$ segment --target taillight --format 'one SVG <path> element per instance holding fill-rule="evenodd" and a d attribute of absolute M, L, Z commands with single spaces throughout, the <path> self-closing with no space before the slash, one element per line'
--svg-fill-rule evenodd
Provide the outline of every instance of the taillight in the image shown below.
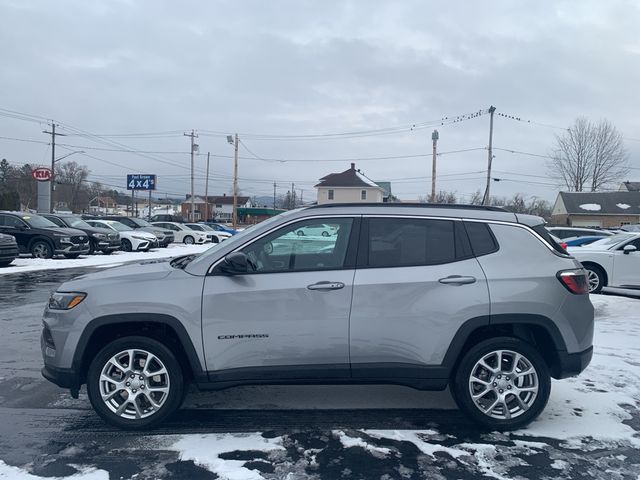
<path fill-rule="evenodd" d="M 587 294 L 589 290 L 588 276 L 586 271 L 582 269 L 577 270 L 569 270 L 558 272 L 557 276 L 561 283 L 573 294 Z"/>
<path fill-rule="evenodd" d="M 565 250 L 566 252 L 567 246 L 568 246 L 566 242 L 561 242 L 563 243 L 560 243 L 561 248 Z"/>

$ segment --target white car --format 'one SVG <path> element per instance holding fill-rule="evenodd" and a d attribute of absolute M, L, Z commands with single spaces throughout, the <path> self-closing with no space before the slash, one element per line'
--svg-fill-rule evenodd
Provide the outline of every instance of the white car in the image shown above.
<path fill-rule="evenodd" d="M 126 252 L 137 251 L 149 251 L 153 244 L 158 242 L 157 237 L 151 233 L 140 230 L 133 230 L 129 227 L 117 221 L 111 220 L 100 220 L 88 219 L 87 222 L 90 226 L 101 228 L 106 228 L 117 232 L 120 234 L 121 242 L 121 250 Z"/>
<path fill-rule="evenodd" d="M 295 231 L 298 236 L 321 236 L 328 237 L 337 234 L 337 227 L 325 224 L 315 224 L 313 225 L 305 226 L 299 229 Z"/>
<path fill-rule="evenodd" d="M 174 231 L 174 242 L 189 244 L 203 244 L 209 241 L 206 233 L 201 231 L 197 231 L 190 228 L 181 223 L 175 222 L 152 222 L 152 225 Z"/>
<path fill-rule="evenodd" d="M 589 292 L 598 293 L 606 286 L 635 289 L 640 288 L 640 233 L 627 232 L 614 235 L 580 247 L 568 247 L 567 251 L 583 264 L 589 275 Z"/>
<path fill-rule="evenodd" d="M 229 232 L 217 231 L 211 227 L 205 224 L 199 223 L 186 223 L 184 225 L 196 231 L 200 231 L 205 233 L 210 241 L 214 243 L 219 243 L 233 236 Z"/>

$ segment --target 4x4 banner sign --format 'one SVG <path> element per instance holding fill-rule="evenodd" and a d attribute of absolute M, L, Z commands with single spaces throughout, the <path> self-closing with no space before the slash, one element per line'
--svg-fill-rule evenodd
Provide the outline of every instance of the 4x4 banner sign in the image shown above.
<path fill-rule="evenodd" d="M 127 190 L 155 190 L 156 186 L 156 174 L 127 174 Z"/>

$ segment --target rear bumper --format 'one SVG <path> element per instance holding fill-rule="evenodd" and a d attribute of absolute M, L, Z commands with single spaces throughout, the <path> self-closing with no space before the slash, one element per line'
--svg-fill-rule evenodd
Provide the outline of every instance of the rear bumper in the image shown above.
<path fill-rule="evenodd" d="M 593 346 L 581 352 L 568 354 L 566 351 L 558 351 L 558 363 L 552 372 L 552 376 L 557 379 L 561 379 L 576 376 L 586 369 L 591 361 L 593 354 Z"/>

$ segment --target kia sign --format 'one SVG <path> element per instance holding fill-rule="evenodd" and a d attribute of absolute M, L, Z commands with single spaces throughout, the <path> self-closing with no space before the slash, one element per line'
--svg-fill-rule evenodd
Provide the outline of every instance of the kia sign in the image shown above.
<path fill-rule="evenodd" d="M 127 174 L 127 190 L 155 190 L 156 186 L 156 175 L 152 174 Z"/>
<path fill-rule="evenodd" d="M 38 167 L 40 168 L 33 169 L 32 172 L 32 177 L 36 180 L 40 182 L 43 182 L 50 181 L 52 177 L 52 173 L 51 169 L 44 167 Z"/>

